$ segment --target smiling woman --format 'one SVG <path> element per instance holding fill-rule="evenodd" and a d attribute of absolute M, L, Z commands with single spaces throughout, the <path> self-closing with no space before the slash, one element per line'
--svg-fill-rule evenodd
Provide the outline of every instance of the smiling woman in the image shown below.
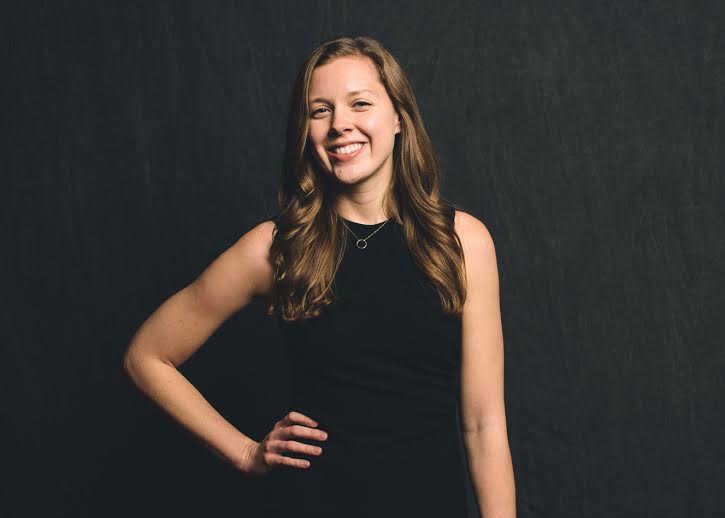
<path fill-rule="evenodd" d="M 270 475 L 288 497 L 280 515 L 369 517 L 374 516 L 467 517 L 465 462 L 460 444 L 467 446 L 480 513 L 508 518 L 515 516 L 514 483 L 506 432 L 503 399 L 503 352 L 495 255 L 492 240 L 483 223 L 441 198 L 439 166 L 408 80 L 395 58 L 374 39 L 359 37 L 330 40 L 313 51 L 302 66 L 295 83 L 288 122 L 288 139 L 270 259 L 275 272 L 268 312 L 278 317 L 293 369 L 293 410 L 299 417 L 272 432 L 258 445 L 256 458 L 282 464 Z M 305 437 L 316 442 L 318 426 L 328 432 L 321 449 L 305 443 Z"/>
<path fill-rule="evenodd" d="M 416 265 L 436 288 L 444 313 L 460 314 L 465 298 L 465 275 L 462 250 L 454 228 L 450 202 L 443 200 L 440 191 L 440 169 L 409 82 L 397 61 L 380 43 L 369 37 L 333 39 L 312 51 L 300 68 L 294 84 L 288 118 L 286 147 L 278 196 L 279 214 L 274 221 L 276 234 L 269 254 L 278 276 L 274 286 L 268 311 L 286 321 L 316 317 L 334 298 L 332 287 L 334 272 L 343 257 L 346 231 L 344 221 L 370 224 L 392 220 L 403 227 L 407 246 Z"/>
<path fill-rule="evenodd" d="M 308 56 L 296 78 L 290 107 L 277 217 L 256 226 L 221 255 L 191 284 L 165 302 L 135 334 L 124 362 L 133 380 L 176 419 L 247 476 L 267 476 L 280 505 L 279 516 L 316 517 L 433 517 L 462 518 L 467 516 L 464 444 L 481 513 L 485 516 L 514 517 L 514 482 L 506 431 L 503 392 L 503 348 L 495 251 L 492 239 L 483 223 L 441 198 L 439 166 L 408 80 L 394 57 L 374 39 L 343 37 L 324 43 Z M 230 316 L 255 298 L 262 297 L 282 330 L 292 369 L 292 407 L 259 442 L 245 435 L 221 417 L 177 369 Z"/>
<path fill-rule="evenodd" d="M 377 79 L 378 75 L 375 66 L 371 60 L 364 57 L 340 57 L 314 69 L 309 88 L 311 118 L 309 122 L 309 143 L 314 151 L 317 163 L 324 173 L 334 176 L 340 187 L 348 184 L 388 185 L 392 181 L 393 171 L 392 159 L 395 137 L 400 131 L 400 119 L 382 83 Z"/>

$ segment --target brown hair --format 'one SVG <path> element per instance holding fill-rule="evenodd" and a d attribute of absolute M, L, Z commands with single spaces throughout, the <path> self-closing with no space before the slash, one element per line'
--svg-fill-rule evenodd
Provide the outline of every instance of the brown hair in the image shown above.
<path fill-rule="evenodd" d="M 342 37 L 327 41 L 311 52 L 299 70 L 290 99 L 285 150 L 281 179 L 277 195 L 278 213 L 270 256 L 275 271 L 274 284 L 267 314 L 276 314 L 287 322 L 319 316 L 323 307 L 333 302 L 333 280 L 347 243 L 345 228 L 337 212 L 333 208 L 326 176 L 316 167 L 311 146 L 306 146 L 309 124 L 308 91 L 313 70 L 339 57 L 356 56 L 370 59 L 376 67 L 379 77 L 400 117 L 401 131 L 395 137 L 393 152 L 393 178 L 382 203 L 386 214 L 402 225 L 407 245 L 415 262 L 436 288 L 445 314 L 460 314 L 466 295 L 465 266 L 461 243 L 454 229 L 454 204 L 442 199 L 440 192 L 440 168 L 411 87 L 399 63 L 379 42 L 369 37 Z"/>

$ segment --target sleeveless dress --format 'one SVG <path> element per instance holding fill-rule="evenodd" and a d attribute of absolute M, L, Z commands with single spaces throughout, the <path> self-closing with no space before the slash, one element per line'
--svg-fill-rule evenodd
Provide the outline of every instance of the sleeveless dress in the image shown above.
<path fill-rule="evenodd" d="M 272 473 L 281 516 L 310 517 L 431 517 L 462 518 L 467 516 L 466 492 L 467 470 L 459 422 L 461 318 L 443 315 L 436 290 L 415 264 L 404 240 L 403 227 L 392 218 L 369 239 L 366 249 L 359 249 L 352 234 L 345 228 L 348 238 L 345 253 L 332 285 L 337 298 L 320 316 L 303 322 L 286 323 L 278 318 L 290 362 L 292 377 L 292 409 L 303 413 L 318 422 L 318 429 L 328 432 L 328 440 L 297 439 L 305 443 L 323 447 L 320 456 L 287 451 L 286 456 L 310 460 L 308 468 L 278 466 Z M 344 219 L 347 225 L 359 238 L 365 238 L 382 224 L 361 224 Z"/>

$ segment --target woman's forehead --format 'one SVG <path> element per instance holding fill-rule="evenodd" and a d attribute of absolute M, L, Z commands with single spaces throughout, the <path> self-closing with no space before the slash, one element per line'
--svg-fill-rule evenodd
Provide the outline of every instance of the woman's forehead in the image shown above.
<path fill-rule="evenodd" d="M 382 85 L 379 80 L 377 70 L 370 61 L 359 58 L 339 58 L 316 68 L 313 72 L 309 87 L 310 101 L 314 101 L 317 96 L 332 95 L 351 95 L 355 92 L 359 93 L 363 90 L 368 90 L 378 94 Z"/>

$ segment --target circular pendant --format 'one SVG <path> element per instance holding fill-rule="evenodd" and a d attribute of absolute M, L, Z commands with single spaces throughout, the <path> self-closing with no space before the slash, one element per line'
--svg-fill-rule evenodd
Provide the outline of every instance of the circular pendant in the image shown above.
<path fill-rule="evenodd" d="M 363 239 L 358 239 L 356 243 L 357 247 L 360 249 L 365 249 L 367 245 L 367 242 Z M 361 243 L 363 243 L 362 247 L 361 244 Z"/>

